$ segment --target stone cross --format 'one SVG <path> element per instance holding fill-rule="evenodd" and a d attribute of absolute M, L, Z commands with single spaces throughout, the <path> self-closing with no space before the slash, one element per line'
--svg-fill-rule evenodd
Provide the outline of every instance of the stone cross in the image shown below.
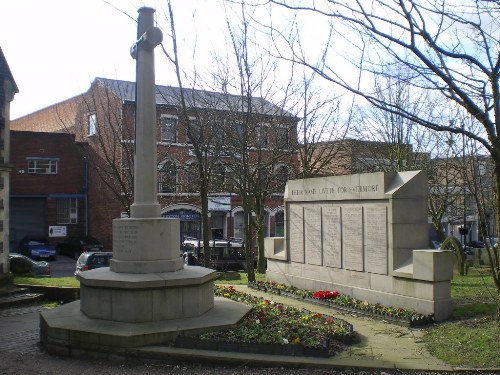
<path fill-rule="evenodd" d="M 135 137 L 134 184 L 134 202 L 131 206 L 131 218 L 151 218 L 160 217 L 160 207 L 157 197 L 157 156 L 156 133 L 156 93 L 154 59 L 154 48 L 162 42 L 163 36 L 161 30 L 154 26 L 154 8 L 144 7 L 139 9 L 137 40 L 131 48 L 131 55 L 136 61 L 136 112 Z"/>

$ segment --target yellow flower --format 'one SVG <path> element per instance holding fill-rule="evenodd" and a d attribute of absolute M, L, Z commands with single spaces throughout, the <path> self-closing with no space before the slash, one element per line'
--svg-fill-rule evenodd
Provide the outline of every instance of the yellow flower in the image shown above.
<path fill-rule="evenodd" d="M 295 337 L 292 342 L 295 344 L 301 343 L 300 342 L 300 338 L 299 337 Z"/>

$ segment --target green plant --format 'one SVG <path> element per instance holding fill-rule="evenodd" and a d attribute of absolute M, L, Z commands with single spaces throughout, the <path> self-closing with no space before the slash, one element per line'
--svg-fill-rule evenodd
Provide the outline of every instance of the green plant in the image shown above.
<path fill-rule="evenodd" d="M 451 365 L 473 367 L 499 367 L 500 347 L 497 342 L 500 336 L 500 327 L 499 323 L 491 318 L 472 319 L 455 322 L 450 322 L 437 325 L 427 331 L 425 337 L 425 341 L 430 352 L 435 356 Z"/>
<path fill-rule="evenodd" d="M 221 284 L 242 285 L 248 285 L 248 275 L 244 272 L 222 272 L 219 277 L 215 282 L 217 284 Z M 255 277 L 257 281 L 265 281 L 265 274 L 255 273 Z"/>
<path fill-rule="evenodd" d="M 220 296 L 251 305 L 252 310 L 237 327 L 224 331 L 204 333 L 198 337 L 202 340 L 206 340 L 243 343 L 276 344 L 282 345 L 291 344 L 299 344 L 311 348 L 325 348 L 333 341 L 351 341 L 354 334 L 352 325 L 343 320 L 320 314 L 302 310 L 257 297 L 238 291 L 231 286 L 224 286 L 218 285 L 215 290 L 215 295 Z M 331 347 L 340 347 L 336 345 Z"/>
<path fill-rule="evenodd" d="M 284 292 L 300 298 L 311 298 L 327 304 L 333 308 L 346 308 L 370 314 L 386 317 L 390 317 L 404 321 L 412 325 L 427 323 L 432 320 L 432 316 L 426 316 L 418 313 L 412 310 L 405 309 L 400 307 L 383 306 L 380 304 L 372 304 L 366 301 L 360 300 L 344 294 L 341 294 L 336 291 L 327 291 L 323 290 L 314 292 L 300 289 L 271 281 L 257 282 L 248 285 L 252 287 L 274 293 L 280 294 Z"/>
<path fill-rule="evenodd" d="M 37 285 L 59 287 L 74 287 L 78 288 L 80 285 L 79 281 L 74 277 L 49 278 L 41 278 L 27 277 L 15 276 L 13 282 L 17 285 Z"/>

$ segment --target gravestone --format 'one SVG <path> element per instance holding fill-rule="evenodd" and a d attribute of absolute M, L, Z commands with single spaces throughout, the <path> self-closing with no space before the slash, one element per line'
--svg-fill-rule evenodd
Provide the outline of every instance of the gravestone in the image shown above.
<path fill-rule="evenodd" d="M 265 238 L 265 248 L 267 263 L 266 279 L 310 290 L 335 290 L 371 303 L 408 308 L 424 314 L 434 314 L 437 321 L 449 318 L 451 311 L 450 282 L 452 275 L 452 253 L 445 251 L 428 249 L 427 178 L 421 170 L 411 172 L 362 174 L 294 180 L 288 182 L 285 192 L 285 236 L 281 238 Z"/>

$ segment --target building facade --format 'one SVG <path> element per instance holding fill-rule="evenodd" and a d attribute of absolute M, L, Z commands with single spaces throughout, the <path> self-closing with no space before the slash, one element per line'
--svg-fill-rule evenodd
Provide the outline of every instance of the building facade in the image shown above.
<path fill-rule="evenodd" d="M 11 131 L 11 162 L 13 169 L 11 173 L 10 206 L 10 235 L 12 246 L 16 246 L 25 235 L 37 235 L 47 237 L 54 242 L 60 241 L 62 237 L 88 234 L 87 219 L 88 203 L 86 171 L 85 145 L 76 143 L 74 135 L 62 133 L 25 132 Z"/>
<path fill-rule="evenodd" d="M 10 104 L 14 98 L 15 93 L 17 93 L 18 89 L 1 48 L 0 49 L 0 279 L 2 280 L 9 275 L 9 262 L 8 258 L 10 238 L 9 237 L 9 181 L 11 168 L 10 161 Z"/>
<path fill-rule="evenodd" d="M 168 86 L 157 86 L 157 95 L 158 200 L 162 208 L 162 216 L 179 218 L 181 222 L 180 238 L 201 236 L 200 184 L 209 185 L 209 215 L 211 238 L 232 237 L 244 237 L 243 210 L 239 193 L 243 178 L 255 179 L 257 175 L 268 180 L 264 224 L 266 235 L 280 235 L 283 230 L 283 200 L 284 184 L 297 163 L 295 152 L 297 119 L 273 104 L 261 98 L 243 98 L 233 95 L 190 89 L 181 90 Z M 133 199 L 132 192 L 133 174 L 135 110 L 135 83 L 97 78 L 87 92 L 13 121 L 13 130 L 36 131 L 74 134 L 76 141 L 87 144 L 86 155 L 89 165 L 89 180 L 88 203 L 90 207 L 88 219 L 88 232 L 111 247 L 111 223 L 114 218 L 126 216 Z M 200 161 L 209 176 L 205 178 L 199 172 Z"/>

